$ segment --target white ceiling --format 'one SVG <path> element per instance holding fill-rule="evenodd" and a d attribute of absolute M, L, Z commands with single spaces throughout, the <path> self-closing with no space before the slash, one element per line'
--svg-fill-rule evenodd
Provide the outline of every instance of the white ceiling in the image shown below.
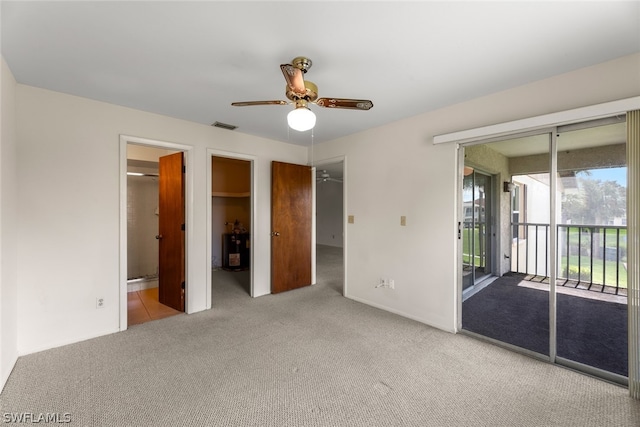
<path fill-rule="evenodd" d="M 299 1 L 97 2 L 23 2 L 1 1 L 2 53 L 18 82 L 205 124 L 217 121 L 239 126 L 235 131 L 303 145 L 311 143 L 311 132 L 288 131 L 285 117 L 291 106 L 231 107 L 231 101 L 284 100 L 285 83 L 279 65 L 299 56 L 309 57 L 314 63 L 305 78 L 319 85 L 319 96 L 372 99 L 374 106 L 370 111 L 332 110 L 312 106 L 318 117 L 313 134 L 314 143 L 330 140 L 432 110 L 640 51 L 640 1 L 490 2 L 380 1 L 326 2 Z"/>

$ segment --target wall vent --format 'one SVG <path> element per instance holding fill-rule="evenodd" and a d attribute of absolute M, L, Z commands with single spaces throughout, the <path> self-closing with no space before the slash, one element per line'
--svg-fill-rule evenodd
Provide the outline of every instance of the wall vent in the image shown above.
<path fill-rule="evenodd" d="M 211 126 L 225 129 L 229 130 L 233 130 L 237 128 L 237 126 L 220 122 L 216 121 Z"/>

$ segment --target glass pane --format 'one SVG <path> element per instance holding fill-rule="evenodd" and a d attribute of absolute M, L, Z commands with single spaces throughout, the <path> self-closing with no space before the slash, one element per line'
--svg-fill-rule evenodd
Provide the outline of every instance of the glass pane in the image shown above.
<path fill-rule="evenodd" d="M 463 245 L 463 290 L 469 289 L 487 276 L 489 272 L 488 266 L 489 262 L 488 258 L 489 254 L 490 228 L 487 223 L 491 204 L 491 177 L 478 171 L 471 167 L 466 166 L 463 181 L 463 205 L 464 215 L 462 231 Z"/>
<path fill-rule="evenodd" d="M 473 204 L 474 172 L 473 168 L 465 167 L 465 172 L 463 180 L 463 204 L 462 247 L 463 290 L 468 289 L 473 286 L 474 280 L 474 272 L 475 270 L 473 249 L 475 245 L 473 226 L 473 217 L 474 219 Z"/>
<path fill-rule="evenodd" d="M 477 275 L 491 273 L 491 279 L 475 284 L 473 292 L 463 293 L 462 318 L 463 329 L 544 355 L 549 355 L 549 304 L 548 267 L 549 198 L 549 135 L 545 134 L 473 146 L 465 148 L 465 157 L 470 164 L 476 165 L 489 173 L 481 177 L 475 176 L 472 185 L 468 183 L 464 187 L 469 196 L 464 197 L 465 221 L 477 218 L 473 235 L 467 229 L 467 250 L 470 254 L 470 242 L 483 236 L 487 239 L 474 244 L 478 258 L 468 258 L 467 269 Z M 470 203 L 487 208 L 472 217 Z M 485 177 L 492 179 L 495 183 L 487 182 Z"/>
<path fill-rule="evenodd" d="M 558 210 L 557 299 L 557 356 L 627 377 L 627 348 L 626 247 L 626 136 L 625 123 L 620 123 L 560 133 L 558 137 L 558 181 L 556 198 Z"/>
<path fill-rule="evenodd" d="M 476 172 L 474 187 L 474 225 L 475 233 L 477 237 L 474 249 L 475 269 L 475 282 L 486 276 L 487 271 L 488 241 L 490 237 L 488 233 L 488 228 L 486 211 L 490 205 L 489 201 L 490 187 L 490 177 Z"/>

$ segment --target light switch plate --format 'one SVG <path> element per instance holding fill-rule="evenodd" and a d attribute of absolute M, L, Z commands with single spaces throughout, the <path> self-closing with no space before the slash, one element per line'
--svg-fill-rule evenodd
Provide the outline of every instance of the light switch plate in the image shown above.
<path fill-rule="evenodd" d="M 401 216 L 400 221 L 400 225 L 402 226 L 406 226 L 406 216 Z"/>
<path fill-rule="evenodd" d="M 348 222 L 349 224 L 353 224 L 355 220 L 354 217 L 354 215 L 348 215 Z"/>

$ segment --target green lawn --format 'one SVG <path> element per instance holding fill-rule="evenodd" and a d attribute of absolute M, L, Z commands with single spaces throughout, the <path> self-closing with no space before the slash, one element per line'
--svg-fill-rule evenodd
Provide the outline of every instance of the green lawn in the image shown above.
<path fill-rule="evenodd" d="M 619 231 L 619 240 L 620 250 L 626 254 L 627 242 L 627 232 L 626 228 L 618 229 L 606 228 L 606 244 L 608 247 L 612 247 L 616 246 L 618 237 L 617 234 Z M 569 234 L 569 243 L 572 245 L 578 245 L 579 238 L 578 227 L 571 227 Z M 589 247 L 590 245 L 591 233 L 586 229 L 582 229 L 585 230 L 580 237 L 580 242 L 583 247 Z M 562 227 L 559 232 L 563 239 L 566 237 L 566 228 Z M 594 237 L 600 240 L 599 241 L 600 245 L 602 245 L 602 232 L 599 233 L 599 237 L 594 231 Z"/>
<path fill-rule="evenodd" d="M 589 256 L 580 255 L 580 281 L 591 281 L 597 284 L 603 284 L 616 287 L 616 277 L 618 273 L 618 287 L 627 288 L 627 273 L 623 261 L 626 261 L 627 241 L 627 229 L 606 228 L 606 237 L 601 230 L 593 233 L 594 253 L 600 255 L 594 255 L 593 262 L 593 271 L 591 271 L 591 260 Z M 579 235 L 579 227 L 571 227 L 569 234 L 569 243 L 573 252 L 577 250 L 579 240 L 582 254 L 591 249 L 591 234 L 588 228 Z M 578 255 L 570 255 L 569 260 L 569 279 L 578 280 Z M 619 264 L 614 260 L 602 261 L 603 245 L 615 252 L 618 244 L 617 254 L 620 258 Z M 559 276 L 567 277 L 567 258 L 566 253 L 562 256 L 558 266 Z M 561 236 L 566 238 L 566 230 L 561 230 Z"/>
<path fill-rule="evenodd" d="M 590 261 L 590 257 L 586 256 L 580 256 L 580 281 L 589 281 L 593 274 L 592 282 L 596 284 L 603 284 L 603 275 L 604 277 L 604 285 L 616 287 L 616 261 L 604 261 L 601 259 L 593 259 L 593 271 L 591 271 Z M 569 278 L 573 280 L 578 280 L 578 256 L 569 256 Z M 621 288 L 627 288 L 627 271 L 621 261 L 618 268 L 618 286 Z M 559 277 L 566 278 L 567 260 L 567 256 L 562 256 L 558 265 Z"/>
<path fill-rule="evenodd" d="M 466 228 L 462 230 L 463 244 L 463 264 L 471 265 L 471 241 L 473 237 L 474 246 L 475 250 L 473 252 L 475 260 L 474 266 L 478 267 L 484 267 L 484 258 L 482 255 L 484 251 L 480 251 L 480 239 L 478 238 L 479 234 L 479 229 L 476 225 L 476 228 Z"/>

